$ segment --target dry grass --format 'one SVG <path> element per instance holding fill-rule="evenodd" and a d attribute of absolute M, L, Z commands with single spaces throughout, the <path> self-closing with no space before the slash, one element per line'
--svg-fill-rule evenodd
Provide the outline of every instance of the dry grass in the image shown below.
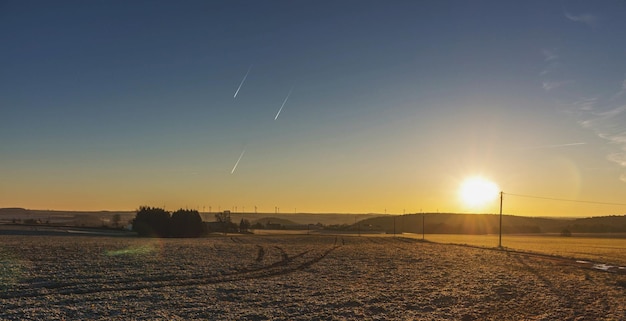
<path fill-rule="evenodd" d="M 421 242 L 407 238 L 290 235 L 286 236 L 230 236 L 191 240 L 88 237 L 0 236 L 0 265 L 3 288 L 0 292 L 0 320 L 81 320 L 85 319 L 148 320 L 423 320 L 623 320 L 626 316 L 625 276 L 583 268 L 571 261 L 524 254 Z"/>

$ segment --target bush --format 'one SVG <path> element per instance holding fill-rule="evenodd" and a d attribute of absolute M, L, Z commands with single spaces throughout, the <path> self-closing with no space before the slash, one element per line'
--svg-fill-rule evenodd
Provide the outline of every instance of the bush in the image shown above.
<path fill-rule="evenodd" d="M 136 232 L 141 236 L 156 237 L 165 237 L 169 235 L 170 213 L 160 208 L 155 208 L 142 206 L 137 211 L 135 219 L 132 222 L 132 230 Z"/>
<path fill-rule="evenodd" d="M 174 237 L 198 237 L 204 234 L 204 225 L 201 218 L 200 214 L 195 210 L 186 210 L 180 209 L 173 213 L 170 219 L 171 223 L 170 228 L 170 235 Z"/>

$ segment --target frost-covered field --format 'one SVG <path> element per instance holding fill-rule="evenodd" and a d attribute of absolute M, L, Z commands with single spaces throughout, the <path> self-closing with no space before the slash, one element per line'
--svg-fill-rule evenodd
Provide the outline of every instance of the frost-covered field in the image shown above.
<path fill-rule="evenodd" d="M 378 320 L 626 320 L 626 275 L 590 269 L 571 260 L 450 245 L 426 243 L 404 238 L 341 236 L 276 235 L 272 236 L 229 236 L 190 240 L 56 236 L 0 236 L 0 320 L 76 320 L 99 319 L 136 320 L 327 320 L 331 319 Z"/>

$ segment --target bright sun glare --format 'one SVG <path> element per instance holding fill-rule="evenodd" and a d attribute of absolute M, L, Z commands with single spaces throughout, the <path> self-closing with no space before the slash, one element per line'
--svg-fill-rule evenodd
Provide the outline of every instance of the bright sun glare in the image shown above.
<path fill-rule="evenodd" d="M 499 187 L 494 182 L 478 176 L 468 178 L 461 184 L 459 194 L 462 200 L 465 205 L 473 208 L 485 206 L 497 198 L 499 191 Z"/>

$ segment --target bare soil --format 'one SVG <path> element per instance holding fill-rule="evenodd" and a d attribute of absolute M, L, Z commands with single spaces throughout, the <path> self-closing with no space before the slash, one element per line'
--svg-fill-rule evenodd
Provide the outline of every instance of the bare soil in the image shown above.
<path fill-rule="evenodd" d="M 564 258 L 431 243 L 402 238 L 317 235 L 259 236 L 230 236 L 199 239 L 149 239 L 116 237 L 0 235 L 0 320 L 284 320 L 626 320 L 626 275 L 593 269 Z"/>

